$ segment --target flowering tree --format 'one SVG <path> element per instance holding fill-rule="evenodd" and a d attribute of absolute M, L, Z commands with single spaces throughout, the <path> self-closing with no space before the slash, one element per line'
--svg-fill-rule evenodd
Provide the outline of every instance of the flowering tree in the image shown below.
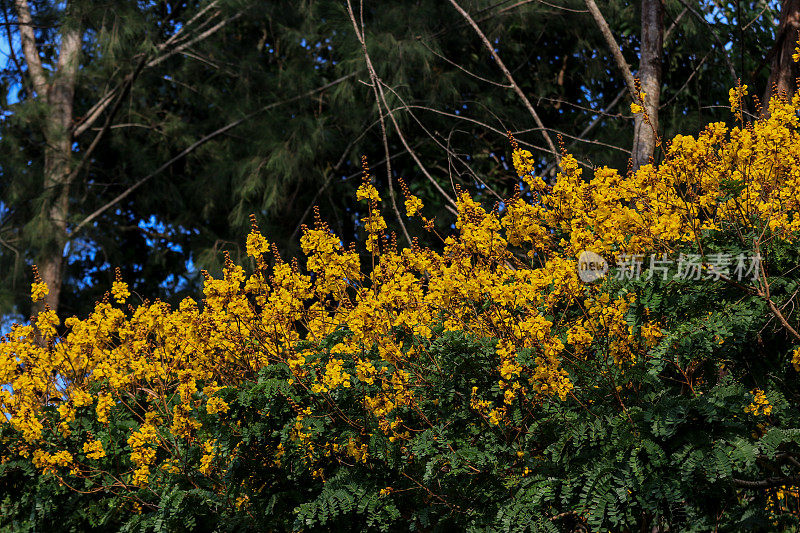
<path fill-rule="evenodd" d="M 60 317 L 46 309 L 28 325 L 17 325 L 0 345 L 2 522 L 7 527 L 57 528 L 254 529 L 448 527 L 554 531 L 659 528 L 705 531 L 716 527 L 789 528 L 800 520 L 800 421 L 796 367 L 800 367 L 800 336 L 793 311 L 798 290 L 800 211 L 799 97 L 774 96 L 768 117 L 746 124 L 740 111 L 748 88 L 740 85 L 729 94 L 739 125 L 710 124 L 696 137 L 679 135 L 664 145 L 664 162 L 624 174 L 603 166 L 588 176 L 566 152 L 554 186 L 534 174 L 533 156 L 511 140 L 514 167 L 524 189 L 490 211 L 459 190 L 455 234 L 443 238 L 440 252 L 416 243 L 402 249 L 386 230 L 379 193 L 366 167 L 357 195 L 364 205 L 363 244 L 371 260 L 363 262 L 354 244 L 347 248 L 320 218 L 300 238 L 306 264 L 284 262 L 254 224 L 245 244 L 251 261 L 248 270 L 228 259 L 221 280 L 206 275 L 203 303 L 187 298 L 175 309 L 160 301 L 129 305 L 129 287 L 119 278 L 89 316 L 67 318 L 59 336 Z M 577 257 L 587 250 L 618 266 L 591 283 L 582 281 Z M 434 232 L 421 201 L 404 187 L 406 216 Z M 46 297 L 49 288 L 38 279 L 31 288 L 34 300 Z"/>

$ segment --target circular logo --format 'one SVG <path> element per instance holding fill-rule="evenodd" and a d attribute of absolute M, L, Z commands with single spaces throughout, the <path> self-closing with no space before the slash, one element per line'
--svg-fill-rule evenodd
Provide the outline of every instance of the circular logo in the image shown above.
<path fill-rule="evenodd" d="M 578 273 L 579 277 L 583 282 L 590 283 L 595 281 L 605 276 L 608 271 L 608 264 L 602 256 L 590 251 L 582 251 L 578 257 Z"/>

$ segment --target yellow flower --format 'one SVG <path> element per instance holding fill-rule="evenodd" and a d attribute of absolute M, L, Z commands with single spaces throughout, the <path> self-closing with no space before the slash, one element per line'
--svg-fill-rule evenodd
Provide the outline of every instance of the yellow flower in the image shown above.
<path fill-rule="evenodd" d="M 220 280 L 204 272 L 203 305 L 186 298 L 176 309 L 163 302 L 142 303 L 130 313 L 102 301 L 84 318 L 67 318 L 67 333 L 57 342 L 42 342 L 42 336 L 55 336 L 58 318 L 51 310 L 40 313 L 31 324 L 14 326 L 0 344 L 0 373 L 8 387 L 0 389 L 0 400 L 11 428 L 19 434 L 20 454 L 43 472 L 67 467 L 59 475 L 83 476 L 70 457 L 102 458 L 102 442 L 63 438 L 80 426 L 74 422 L 94 405 L 98 423 L 108 425 L 112 412 L 135 420 L 128 442 L 132 466 L 125 480 L 141 487 L 184 464 L 172 454 L 174 440 L 203 446 L 196 467 L 210 475 L 219 450 L 213 441 L 202 442 L 204 414 L 226 414 L 230 406 L 216 395 L 222 387 L 235 387 L 267 367 L 286 369 L 286 400 L 297 415 L 286 443 L 275 446 L 269 461 L 276 465 L 296 451 L 307 460 L 308 471 L 322 475 L 320 456 L 369 463 L 367 436 L 342 444 L 321 441 L 316 422 L 334 416 L 344 388 L 358 389 L 365 412 L 392 443 L 409 444 L 409 413 L 421 411 L 430 359 L 423 344 L 408 339 L 434 340 L 433 324 L 495 340 L 489 386 L 472 388 L 468 423 L 496 426 L 515 425 L 512 407 L 566 399 L 577 386 L 564 366 L 595 371 L 609 359 L 623 372 L 664 339 L 665 332 L 652 320 L 636 326 L 625 319 L 636 295 L 614 296 L 601 286 L 581 283 L 575 258 L 586 249 L 608 258 L 673 251 L 732 226 L 746 233 L 768 226 L 772 238 L 795 247 L 800 233 L 800 184 L 794 147 L 800 145 L 797 114 L 800 94 L 791 101 L 772 99 L 769 116 L 742 128 L 715 122 L 695 136 L 677 135 L 668 146 L 662 164 L 644 166 L 631 174 L 603 167 L 588 172 L 568 153 L 552 186 L 534 174 L 538 160 L 528 150 L 513 149 L 514 179 L 528 183 L 530 195 L 517 195 L 493 211 L 464 191 L 457 192 L 457 221 L 440 248 L 419 244 L 400 249 L 385 232 L 387 225 L 377 206 L 379 191 L 366 182 L 356 194 L 367 203 L 361 249 L 349 248 L 320 221 L 299 239 L 305 260 L 264 262 L 270 244 L 255 228 L 247 238 L 247 250 L 259 267 L 251 276 L 228 258 Z M 769 416 L 773 409 L 762 390 L 755 389 L 745 411 L 756 416 Z M 62 398 L 54 421 L 42 416 L 42 396 Z M 407 214 L 419 216 L 423 204 L 404 189 Z M 36 274 L 31 294 L 35 300 L 47 296 L 47 287 Z M 118 302 L 130 296 L 119 278 L 111 290 Z M 748 88 L 741 86 L 730 93 L 735 113 Z M 58 453 L 36 449 L 36 445 L 54 446 L 65 441 L 73 447 Z M 330 349 L 321 342 L 335 332 L 347 333 Z M 301 402 L 307 395 L 287 393 L 302 389 L 325 395 Z M 788 356 L 800 370 L 800 347 Z M 643 94 L 631 110 L 643 114 Z M 434 220 L 421 218 L 427 229 L 435 230 Z M 362 264 L 365 249 L 373 255 Z M 716 268 L 702 272 L 712 278 Z"/>
<path fill-rule="evenodd" d="M 128 296 L 130 296 L 130 292 L 127 284 L 121 281 L 116 281 L 112 283 L 112 287 L 111 292 L 116 302 L 120 304 L 124 303 Z"/>
<path fill-rule="evenodd" d="M 740 85 L 729 90 L 729 101 L 731 110 L 739 120 L 742 120 L 742 100 L 748 93 L 748 85 Z"/>
<path fill-rule="evenodd" d="M 106 456 L 106 454 L 103 447 L 102 442 L 98 440 L 93 441 L 84 443 L 83 446 L 83 452 L 91 459 L 99 459 Z"/>
<path fill-rule="evenodd" d="M 222 399 L 217 397 L 213 397 L 208 399 L 206 406 L 207 413 L 210 414 L 224 413 L 228 411 L 229 407 L 227 403 Z"/>
<path fill-rule="evenodd" d="M 214 458 L 216 457 L 216 446 L 215 448 L 216 440 L 209 440 L 204 442 L 203 446 L 204 454 L 201 459 L 201 465 L 200 463 L 199 471 L 204 474 L 208 474 L 210 472 Z"/>
<path fill-rule="evenodd" d="M 246 505 L 249 500 L 249 496 L 245 494 L 238 496 L 235 502 L 236 509 L 240 509 Z"/>
<path fill-rule="evenodd" d="M 248 256 L 255 258 L 260 258 L 261 256 L 269 251 L 269 242 L 257 231 L 253 230 L 247 237 L 246 242 L 246 248 Z"/>
<path fill-rule="evenodd" d="M 759 389 L 755 389 L 750 392 L 754 397 L 753 402 L 743 410 L 747 413 L 751 413 L 755 416 L 761 415 L 766 416 L 770 415 L 772 411 L 772 407 L 769 402 L 763 390 Z"/>
<path fill-rule="evenodd" d="M 53 336 L 57 333 L 56 327 L 61 323 L 54 310 L 46 309 L 38 314 L 36 324 L 40 334 L 45 338 L 49 338 Z"/>
<path fill-rule="evenodd" d="M 111 408 L 115 405 L 115 403 L 111 395 L 104 393 L 98 394 L 98 402 L 96 407 L 97 421 L 103 424 L 108 424 L 109 421 L 108 418 Z"/>
<path fill-rule="evenodd" d="M 515 149 L 512 154 L 512 161 L 518 176 L 523 177 L 532 174 L 535 170 L 535 165 L 533 155 L 530 151 L 522 149 Z"/>
<path fill-rule="evenodd" d="M 410 195 L 405 201 L 406 212 L 408 217 L 412 217 L 416 215 L 423 207 L 423 203 L 417 196 Z"/>
<path fill-rule="evenodd" d="M 382 201 L 376 188 L 367 182 L 360 185 L 356 192 L 356 196 L 359 201 L 367 200 L 370 202 L 378 202 Z"/>
<path fill-rule="evenodd" d="M 800 62 L 800 38 L 798 38 L 794 53 L 792 56 L 793 61 L 796 62 Z"/>
<path fill-rule="evenodd" d="M 633 114 L 639 114 L 643 112 L 643 108 L 640 104 L 636 103 L 631 103 L 630 105 L 630 109 Z"/>
<path fill-rule="evenodd" d="M 31 286 L 31 297 L 33 302 L 39 301 L 45 297 L 49 294 L 49 288 L 45 282 L 34 282 Z"/>

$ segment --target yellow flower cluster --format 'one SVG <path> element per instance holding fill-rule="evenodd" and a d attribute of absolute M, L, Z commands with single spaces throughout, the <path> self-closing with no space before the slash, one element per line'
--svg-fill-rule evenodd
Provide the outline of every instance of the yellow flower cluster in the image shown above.
<path fill-rule="evenodd" d="M 65 450 L 62 450 L 55 453 L 50 453 L 41 449 L 37 449 L 33 454 L 32 461 L 33 465 L 44 473 L 57 473 L 57 469 L 60 468 L 66 467 L 72 464 L 73 460 L 72 454 Z"/>
<path fill-rule="evenodd" d="M 136 486 L 144 486 L 148 484 L 150 473 L 150 465 L 152 465 L 156 457 L 156 450 L 154 446 L 158 438 L 156 427 L 148 423 L 145 423 L 128 438 L 128 444 L 131 449 L 131 462 L 136 466 L 131 479 L 131 483 Z"/>
<path fill-rule="evenodd" d="M 406 213 L 408 217 L 412 217 L 419 213 L 424 206 L 422 202 L 417 196 L 410 195 L 405 201 Z"/>
<path fill-rule="evenodd" d="M 111 293 L 117 303 L 121 304 L 124 303 L 130 294 L 130 292 L 127 284 L 123 282 L 119 281 L 115 281 L 112 285 Z"/>
<path fill-rule="evenodd" d="M 49 294 L 49 289 L 46 283 L 42 280 L 36 267 L 35 266 L 33 271 L 34 277 L 34 281 L 31 286 L 31 298 L 33 302 L 37 302 L 41 300 Z"/>
<path fill-rule="evenodd" d="M 630 103 L 630 109 L 633 114 L 641 114 L 645 112 L 644 105 L 645 100 L 646 96 L 646 92 L 640 91 L 637 95 L 637 101 Z"/>
<path fill-rule="evenodd" d="M 498 426 L 502 422 L 505 412 L 504 408 L 494 408 L 491 401 L 481 399 L 478 395 L 478 387 L 473 387 L 469 405 L 486 420 L 491 426 Z"/>
<path fill-rule="evenodd" d="M 216 442 L 212 440 L 208 440 L 203 443 L 203 449 L 204 453 L 201 459 L 200 464 L 199 471 L 204 474 L 208 474 L 211 470 L 213 461 L 216 456 Z"/>
<path fill-rule="evenodd" d="M 759 389 L 755 389 L 750 392 L 754 397 L 753 402 L 743 410 L 747 413 L 751 413 L 755 416 L 766 416 L 770 415 L 773 409 L 768 400 L 763 390 Z"/>
<path fill-rule="evenodd" d="M 792 58 L 794 62 L 800 62 L 800 36 L 797 41 L 796 45 Z"/>
<path fill-rule="evenodd" d="M 505 390 L 504 395 L 504 403 L 512 404 L 517 395 L 518 391 L 524 392 L 524 388 L 517 379 L 520 375 L 523 369 L 521 365 L 516 360 L 516 355 L 514 346 L 506 340 L 499 340 L 497 346 L 497 354 L 500 360 L 499 372 L 502 379 L 499 382 L 500 388 Z"/>
<path fill-rule="evenodd" d="M 52 338 L 57 332 L 56 326 L 60 325 L 60 321 L 54 310 L 46 309 L 38 314 L 36 318 L 36 327 L 40 335 L 46 339 Z"/>
<path fill-rule="evenodd" d="M 255 258 L 261 257 L 261 256 L 269 251 L 269 242 L 261 235 L 259 233 L 251 232 L 248 236 L 246 242 L 246 250 L 248 255 Z"/>
<path fill-rule="evenodd" d="M 376 203 L 382 201 L 377 190 L 374 186 L 368 183 L 364 183 L 356 190 L 356 196 L 359 201 L 363 201 L 365 200 L 371 203 Z"/>
<path fill-rule="evenodd" d="M 114 404 L 113 398 L 110 394 L 100 393 L 97 397 L 97 402 L 96 411 L 97 419 L 100 423 L 104 424 L 108 424 L 109 420 L 108 419 L 109 414 Z"/>
<path fill-rule="evenodd" d="M 83 448 L 83 452 L 91 459 L 99 459 L 106 456 L 106 454 L 101 441 L 97 440 L 92 441 L 84 443 Z"/>
<path fill-rule="evenodd" d="M 0 343 L 0 421 L 19 431 L 18 455 L 32 454 L 40 468 L 68 465 L 72 456 L 102 457 L 102 444 L 91 435 L 71 435 L 54 453 L 51 438 L 81 431 L 73 421 L 80 409 L 92 409 L 101 425 L 124 411 L 139 421 L 128 436 L 131 464 L 130 483 L 142 487 L 158 478 L 154 473 L 187 464 L 177 451 L 191 445 L 202 449 L 200 472 L 213 475 L 212 463 L 223 460 L 220 450 L 202 434 L 205 415 L 225 415 L 230 407 L 216 392 L 252 379 L 266 365 L 283 365 L 291 375 L 287 387 L 310 394 L 314 403 L 294 406 L 297 416 L 291 441 L 279 444 L 272 460 L 279 462 L 290 446 L 297 446 L 315 472 L 312 457 L 335 454 L 366 462 L 369 450 L 363 442 L 313 443 L 312 415 L 311 408 L 333 407 L 343 388 L 369 386 L 362 402 L 364 411 L 391 440 L 405 440 L 415 428 L 401 413 L 415 408 L 415 392 L 426 386 L 431 367 L 424 339 L 432 339 L 434 326 L 495 340 L 491 390 L 473 389 L 470 399 L 477 421 L 496 426 L 514 425 L 506 411 L 517 402 L 532 409 L 546 398 L 567 398 L 576 387 L 564 364 L 568 360 L 604 374 L 607 360 L 622 368 L 642 358 L 662 337 L 657 322 L 630 325 L 624 317 L 635 301 L 633 293 L 614 297 L 603 284 L 583 284 L 578 277 L 576 256 L 587 249 L 611 259 L 623 254 L 670 253 L 726 226 L 767 228 L 776 239 L 795 240 L 800 229 L 800 167 L 797 163 L 799 95 L 792 101 L 773 99 L 769 118 L 731 128 L 713 123 L 696 137 L 678 136 L 669 143 L 661 166 L 645 165 L 626 176 L 604 166 L 586 177 L 574 157 L 565 154 L 554 186 L 536 176 L 533 154 L 515 147 L 512 157 L 517 175 L 528 185 L 531 198 L 515 195 L 499 210 L 489 211 L 463 191 L 458 191 L 456 230 L 437 250 L 415 244 L 401 250 L 386 232 L 378 191 L 366 176 L 356 195 L 367 204 L 364 244 L 372 259 L 365 265 L 355 247 L 347 248 L 318 217 L 313 229 L 304 228 L 301 242 L 305 263 L 282 261 L 254 224 L 246 246 L 257 267 L 250 274 L 227 258 L 219 280 L 204 272 L 203 304 L 187 298 L 176 307 L 157 301 L 122 310 L 130 291 L 119 278 L 112 287 L 113 301 L 99 301 L 89 317 L 65 319 L 63 336 L 57 337 L 59 320 L 51 310 L 44 309 L 30 325 L 16 325 Z M 419 214 L 423 203 L 405 189 L 407 214 Z M 45 421 L 43 407 L 60 400 L 57 422 Z M 322 341 L 337 331 L 345 333 L 333 348 L 322 348 Z M 31 288 L 34 300 L 46 296 L 47 287 L 37 281 Z M 756 396 L 752 413 L 768 414 L 769 405 Z M 744 95 L 745 86 L 732 92 L 732 104 Z"/>
<path fill-rule="evenodd" d="M 206 405 L 206 409 L 208 414 L 212 414 L 225 413 L 229 410 L 228 404 L 222 399 L 218 397 L 212 397 L 208 399 Z"/>
<path fill-rule="evenodd" d="M 748 85 L 738 85 L 737 87 L 729 90 L 729 101 L 731 110 L 740 121 L 743 119 L 742 114 L 743 100 L 746 95 L 748 95 Z"/>

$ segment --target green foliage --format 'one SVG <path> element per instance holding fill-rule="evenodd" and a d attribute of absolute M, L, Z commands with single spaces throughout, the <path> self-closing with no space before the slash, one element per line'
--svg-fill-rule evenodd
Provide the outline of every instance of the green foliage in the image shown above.
<path fill-rule="evenodd" d="M 492 373 L 498 362 L 493 340 L 439 330 L 432 339 L 408 339 L 426 350 L 430 360 L 425 385 L 415 389 L 416 409 L 402 408 L 395 414 L 414 430 L 410 440 L 392 442 L 380 429 L 376 419 L 363 418 L 362 398 L 378 391 L 362 381 L 332 393 L 341 415 L 313 414 L 302 422 L 312 435 L 310 441 L 295 441 L 296 405 L 311 402 L 288 383 L 292 372 L 283 364 L 269 365 L 239 390 L 224 389 L 221 394 L 231 408 L 224 418 L 204 418 L 204 430 L 225 450 L 240 450 L 220 478 L 222 485 L 176 474 L 160 493 L 142 488 L 140 510 L 112 493 L 79 494 L 60 486 L 54 477 L 34 473 L 26 463 L 11 461 L 0 466 L 2 525 L 7 531 L 120 529 L 126 531 L 399 530 L 433 530 L 572 531 L 577 527 L 595 531 L 653 528 L 698 532 L 712 530 L 788 531 L 800 525 L 797 514 L 776 505 L 776 491 L 783 485 L 793 485 L 800 448 L 797 374 L 788 362 L 790 346 L 781 327 L 764 312 L 762 300 L 721 282 L 679 280 L 606 282 L 618 295 L 633 290 L 640 296 L 628 318 L 633 324 L 655 316 L 665 325 L 665 335 L 646 357 L 631 364 L 592 374 L 573 367 L 571 375 L 584 378 L 565 402 L 555 399 L 536 405 L 512 404 L 509 414 L 512 425 L 476 424 L 469 398 L 473 387 L 501 395 Z M 123 462 L 128 421 L 116 418 L 109 428 L 94 428 L 117 441 L 119 449 L 106 460 Z M 367 445 L 364 461 L 324 453 L 326 442 L 346 446 L 352 438 Z M 764 390 L 773 410 L 768 417 L 746 412 L 754 387 Z M 337 330 L 314 356 L 325 364 L 332 349 L 349 332 Z M 773 286 L 794 287 L 798 276 L 792 271 Z M 346 421 L 359 418 L 366 425 L 359 431 Z M 798 252 L 787 250 L 782 261 L 796 261 Z M 350 360 L 344 370 L 355 372 Z"/>

